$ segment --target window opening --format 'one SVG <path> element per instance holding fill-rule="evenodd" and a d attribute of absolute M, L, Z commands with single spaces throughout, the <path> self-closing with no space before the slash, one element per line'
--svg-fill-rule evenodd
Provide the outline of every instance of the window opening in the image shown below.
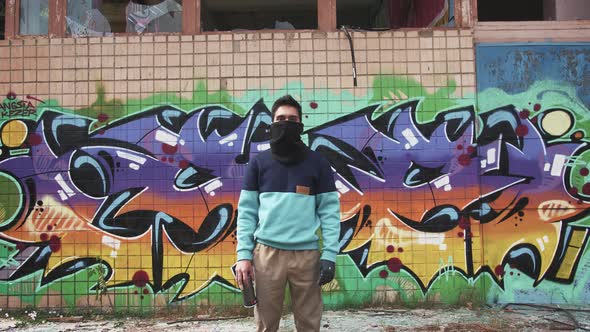
<path fill-rule="evenodd" d="M 454 4 L 455 0 L 337 0 L 337 22 L 338 26 L 347 26 L 360 29 L 369 30 L 379 30 L 405 28 L 418 28 L 444 26 L 454 26 Z"/>
<path fill-rule="evenodd" d="M 516 1 L 510 0 L 477 0 L 478 21 L 543 21 L 558 20 L 556 21 L 590 19 L 590 5 L 588 0 L 520 0 Z"/>
<path fill-rule="evenodd" d="M 19 15 L 19 33 L 22 35 L 44 35 L 48 34 L 48 23 L 49 13 L 48 0 L 20 0 Z"/>
<path fill-rule="evenodd" d="M 104 36 L 123 32 L 140 34 L 147 32 L 182 32 L 182 0 L 136 0 L 125 2 L 114 0 L 68 0 L 66 22 L 68 34 L 76 37 L 89 36 Z"/>
<path fill-rule="evenodd" d="M 4 0 L 0 0 L 0 40 L 6 39 L 5 38 L 5 24 L 6 6 L 6 1 Z"/>
<path fill-rule="evenodd" d="M 201 27 L 202 31 L 228 31 L 274 29 L 317 29 L 317 0 L 276 0 L 272 1 L 264 0 L 251 0 L 247 1 L 231 0 L 201 0 Z"/>

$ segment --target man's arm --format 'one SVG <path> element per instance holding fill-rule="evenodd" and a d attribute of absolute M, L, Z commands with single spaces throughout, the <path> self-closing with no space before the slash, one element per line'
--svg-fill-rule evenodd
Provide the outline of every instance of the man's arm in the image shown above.
<path fill-rule="evenodd" d="M 258 221 L 259 198 L 258 183 L 258 168 L 255 159 L 252 159 L 247 168 L 238 204 L 237 233 L 237 260 L 252 260 L 252 254 L 254 247 L 254 234 Z"/>
<path fill-rule="evenodd" d="M 340 203 L 338 194 L 334 182 L 333 173 L 330 165 L 327 160 L 322 159 L 320 174 L 320 182 L 316 196 L 316 210 L 320 220 L 323 245 L 323 251 L 321 257 L 322 260 L 327 260 L 332 262 L 336 262 L 336 256 L 339 251 L 340 221 Z"/>

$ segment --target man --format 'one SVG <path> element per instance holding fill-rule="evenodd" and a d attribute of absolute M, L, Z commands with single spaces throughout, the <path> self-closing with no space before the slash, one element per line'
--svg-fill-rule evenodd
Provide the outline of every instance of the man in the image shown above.
<path fill-rule="evenodd" d="M 320 287 L 334 278 L 336 256 L 339 250 L 340 216 L 340 205 L 330 165 L 326 159 L 318 153 L 309 149 L 301 140 L 300 136 L 303 130 L 301 105 L 289 95 L 285 95 L 275 102 L 272 108 L 272 116 L 270 149 L 259 154 L 250 161 L 246 173 L 238 205 L 237 238 L 237 257 L 236 276 L 239 287 L 243 288 L 250 278 L 255 281 L 258 302 L 255 309 L 255 317 L 258 331 L 278 331 L 286 285 L 289 284 L 296 327 L 298 332 L 319 331 L 323 307 Z M 320 258 L 318 229 L 321 229 L 323 247 Z"/>

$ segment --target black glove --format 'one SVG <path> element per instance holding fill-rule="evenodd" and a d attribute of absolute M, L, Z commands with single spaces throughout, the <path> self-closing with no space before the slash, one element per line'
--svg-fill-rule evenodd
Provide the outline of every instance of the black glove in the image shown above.
<path fill-rule="evenodd" d="M 335 263 L 331 261 L 325 260 L 320 260 L 320 275 L 318 283 L 321 286 L 326 284 L 333 280 L 333 279 L 335 275 Z"/>

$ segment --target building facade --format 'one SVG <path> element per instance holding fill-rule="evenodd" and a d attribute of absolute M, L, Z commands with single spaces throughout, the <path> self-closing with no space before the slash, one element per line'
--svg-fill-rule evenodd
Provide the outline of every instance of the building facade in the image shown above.
<path fill-rule="evenodd" d="M 546 0 L 539 17 L 507 18 L 474 0 L 415 2 L 410 7 L 406 1 L 367 2 L 358 8 L 343 0 L 313 0 L 289 18 L 275 13 L 289 2 L 257 12 L 229 2 L 225 6 L 202 0 L 134 2 L 119 7 L 112 1 L 28 1 L 6 2 L 3 35 L 0 45 L 0 239 L 0 306 L 7 308 L 99 307 L 118 310 L 157 309 L 172 306 L 241 306 L 241 296 L 230 269 L 235 262 L 237 201 L 245 167 L 252 156 L 269 148 L 270 105 L 287 92 L 303 103 L 304 142 L 330 160 L 341 201 L 340 249 L 335 280 L 324 287 L 324 303 L 331 308 L 364 305 L 478 302 L 589 303 L 590 256 L 587 249 L 590 203 L 590 154 L 587 137 L 590 109 L 590 23 L 585 3 L 573 1 L 565 8 Z"/>

